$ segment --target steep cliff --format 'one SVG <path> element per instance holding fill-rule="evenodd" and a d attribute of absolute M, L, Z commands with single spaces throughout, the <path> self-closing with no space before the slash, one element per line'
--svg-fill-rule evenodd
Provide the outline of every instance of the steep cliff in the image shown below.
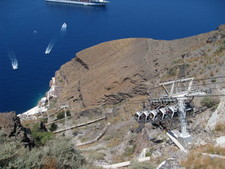
<path fill-rule="evenodd" d="M 194 75 L 185 66 L 188 63 L 193 64 L 191 58 L 197 58 L 203 56 L 211 46 L 215 45 L 216 41 L 222 38 L 220 34 L 225 28 L 221 26 L 219 30 L 208 33 L 182 39 L 169 41 L 136 38 L 117 40 L 103 43 L 89 48 L 77 53 L 75 57 L 70 61 L 62 66 L 55 74 L 58 98 L 55 105 L 65 103 L 69 104 L 71 110 L 78 110 L 92 106 L 117 104 L 126 99 L 142 95 L 147 95 L 147 89 L 157 85 L 162 80 L 177 78 Z M 171 72 L 172 68 L 176 69 L 175 72 Z"/>

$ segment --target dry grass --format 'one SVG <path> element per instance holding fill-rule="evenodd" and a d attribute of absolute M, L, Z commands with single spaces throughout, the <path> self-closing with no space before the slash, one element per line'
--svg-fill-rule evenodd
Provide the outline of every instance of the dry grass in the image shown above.
<path fill-rule="evenodd" d="M 203 152 L 211 154 L 225 155 L 225 148 L 217 147 L 216 147 L 212 145 L 204 145 L 206 146 L 201 146 L 194 151 L 191 151 L 188 155 L 187 159 L 179 163 L 187 169 L 221 169 L 225 168 L 225 161 L 224 159 L 216 158 L 212 158 L 208 156 L 203 156 L 201 153 Z"/>
<path fill-rule="evenodd" d="M 57 169 L 57 162 L 55 158 L 47 158 L 45 161 L 45 163 L 43 169 Z"/>
<path fill-rule="evenodd" d="M 106 157 L 105 153 L 99 152 L 94 152 L 90 154 L 89 158 L 94 161 L 104 160 L 105 155 Z"/>
<path fill-rule="evenodd" d="M 142 162 L 138 162 L 135 161 L 131 162 L 131 164 L 130 169 L 155 169 L 156 168 L 150 161 Z"/>
<path fill-rule="evenodd" d="M 200 56 L 195 56 L 197 57 L 192 57 L 187 59 L 186 62 L 187 63 L 191 63 L 196 62 L 200 60 Z"/>
<path fill-rule="evenodd" d="M 122 155 L 114 153 L 115 155 L 112 156 L 112 162 L 115 163 L 124 162 L 125 161 L 125 157 Z"/>
<path fill-rule="evenodd" d="M 221 169 L 225 168 L 225 160 L 223 159 L 216 158 L 212 158 L 208 156 L 202 156 L 201 154 L 197 154 L 192 152 L 191 154 L 190 152 L 186 161 L 182 161 L 181 164 L 183 166 L 187 169 Z"/>
<path fill-rule="evenodd" d="M 110 147 L 114 147 L 117 146 L 122 142 L 122 138 L 118 137 L 113 137 L 110 141 L 108 145 L 106 146 Z"/>
<path fill-rule="evenodd" d="M 136 144 L 132 145 L 131 145 L 125 149 L 125 151 L 123 155 L 126 157 L 128 157 L 132 156 L 136 148 Z"/>
<path fill-rule="evenodd" d="M 205 145 L 207 146 L 203 146 L 199 148 L 199 151 L 208 153 L 212 154 L 216 154 L 225 156 L 225 148 L 213 146 L 214 145 Z"/>
<path fill-rule="evenodd" d="M 223 132 L 224 134 L 225 130 L 225 124 L 223 123 L 217 123 L 215 127 L 215 131 L 219 132 Z"/>

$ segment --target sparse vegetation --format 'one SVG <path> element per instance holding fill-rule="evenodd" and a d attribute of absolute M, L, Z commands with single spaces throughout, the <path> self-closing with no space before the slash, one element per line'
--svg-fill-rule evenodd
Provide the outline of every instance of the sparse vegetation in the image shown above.
<path fill-rule="evenodd" d="M 65 118 L 65 112 L 64 111 L 60 111 L 57 115 L 57 120 Z M 66 114 L 67 116 L 71 116 L 69 109 L 68 111 L 67 109 Z"/>
<path fill-rule="evenodd" d="M 52 139 L 53 137 L 53 133 L 49 132 L 45 132 L 41 131 L 38 123 L 36 123 L 31 130 L 32 134 L 32 136 L 34 139 L 36 145 L 44 145 L 47 141 Z"/>
<path fill-rule="evenodd" d="M 155 165 L 154 167 L 149 161 L 145 162 L 139 162 L 135 161 L 131 163 L 130 169 L 155 169 Z"/>
<path fill-rule="evenodd" d="M 218 105 L 217 103 L 216 105 L 215 105 L 209 110 L 214 111 L 217 109 Z"/>
<path fill-rule="evenodd" d="M 196 150 L 199 152 L 209 153 L 212 154 L 216 154 L 225 156 L 225 148 L 219 147 L 209 144 L 207 145 L 201 146 Z"/>
<path fill-rule="evenodd" d="M 147 152 L 146 152 L 145 156 L 148 157 L 152 155 L 153 154 L 149 151 Z"/>
<path fill-rule="evenodd" d="M 63 138 L 57 138 L 57 141 L 51 140 L 47 142 L 45 146 L 41 147 L 35 147 L 30 151 L 22 146 L 19 142 L 17 142 L 12 138 L 10 139 L 0 133 L 0 145 L 1 149 L 0 154 L 0 168 L 9 169 L 15 168 L 18 169 L 27 169 L 25 168 L 33 169 L 37 168 L 42 169 L 58 169 L 56 168 L 67 169 L 79 168 L 86 164 L 84 157 L 80 155 L 78 151 L 74 149 L 72 144 L 67 140 Z"/>
<path fill-rule="evenodd" d="M 50 131 L 52 132 L 56 130 L 57 130 L 58 126 L 56 125 L 58 124 L 52 123 L 50 127 Z"/>
<path fill-rule="evenodd" d="M 45 123 L 49 122 L 48 121 L 48 118 L 43 118 L 41 121 Z"/>
<path fill-rule="evenodd" d="M 104 140 L 107 141 L 112 139 L 114 137 L 110 135 L 108 135 L 104 137 Z"/>
<path fill-rule="evenodd" d="M 152 155 L 153 151 L 156 151 L 152 148 L 148 148 L 148 150 L 146 152 L 145 156 L 147 157 Z"/>
<path fill-rule="evenodd" d="M 212 83 L 216 82 L 216 79 L 212 79 L 211 82 L 214 82 Z"/>
<path fill-rule="evenodd" d="M 215 131 L 220 132 L 224 132 L 225 134 L 225 124 L 223 123 L 217 123 L 215 127 Z"/>
<path fill-rule="evenodd" d="M 90 159 L 99 161 L 100 160 L 104 160 L 105 154 L 106 153 L 98 152 L 93 152 L 89 157 Z"/>
<path fill-rule="evenodd" d="M 212 108 L 214 106 L 219 104 L 219 100 L 214 98 L 206 97 L 204 97 L 201 101 L 201 105 L 204 106 L 208 108 Z"/>
<path fill-rule="evenodd" d="M 168 76 L 175 76 L 177 72 L 177 67 L 171 67 L 168 71 L 168 73 L 167 71 Z"/>
<path fill-rule="evenodd" d="M 216 169 L 220 169 L 225 168 L 225 166 L 224 159 L 215 158 L 211 158 L 208 156 L 203 156 L 199 154 L 196 154 L 192 153 L 188 155 L 188 159 L 186 161 L 182 161 L 181 164 L 183 166 L 187 169 L 213 169 L 211 168 Z"/>
<path fill-rule="evenodd" d="M 128 156 L 126 157 L 133 155 L 134 152 L 136 147 L 136 144 L 135 144 L 133 145 L 132 145 L 126 148 L 124 154 L 124 156 Z"/>
<path fill-rule="evenodd" d="M 215 55 L 219 55 L 225 51 L 225 42 L 224 40 L 216 50 L 214 53 Z"/>
<path fill-rule="evenodd" d="M 196 151 L 194 151 L 190 152 L 186 160 L 182 161 L 181 164 L 183 166 L 187 169 L 220 169 L 225 168 L 225 166 L 224 159 L 216 158 L 211 158 L 208 156 L 204 156 L 201 154 L 202 152 L 212 154 L 225 155 L 225 148 L 217 147 L 216 147 L 212 145 L 204 145 L 206 146 L 202 146 L 196 149 Z"/>
<path fill-rule="evenodd" d="M 180 59 L 175 59 L 173 62 L 172 60 L 172 64 L 177 64 L 182 62 L 183 60 L 179 58 Z"/>
<path fill-rule="evenodd" d="M 121 143 L 122 139 L 118 137 L 113 137 L 110 141 L 108 145 L 110 147 L 112 147 L 117 146 Z"/>

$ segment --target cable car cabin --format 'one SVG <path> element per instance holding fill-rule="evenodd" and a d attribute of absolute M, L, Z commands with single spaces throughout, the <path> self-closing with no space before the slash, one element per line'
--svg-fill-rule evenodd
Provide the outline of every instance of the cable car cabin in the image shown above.
<path fill-rule="evenodd" d="M 158 115 L 161 120 L 163 120 L 165 118 L 167 113 L 166 108 L 161 108 L 160 110 L 159 108 Z"/>
<path fill-rule="evenodd" d="M 150 121 L 150 112 L 148 111 L 143 111 L 143 113 L 145 116 L 145 120 L 146 122 Z"/>
<path fill-rule="evenodd" d="M 146 117 L 146 113 L 143 113 L 146 111 L 142 111 L 140 112 L 136 112 L 134 116 L 134 117 L 138 122 L 142 122 L 146 120 L 147 116 Z"/>
<path fill-rule="evenodd" d="M 150 116 L 151 121 L 155 121 L 157 118 L 157 111 L 155 110 L 153 110 L 148 113 L 150 113 L 149 117 Z"/>
<path fill-rule="evenodd" d="M 143 119 L 142 114 L 143 116 L 143 112 L 136 112 L 134 117 L 136 117 L 134 118 L 138 121 L 142 121 L 140 120 Z"/>
<path fill-rule="evenodd" d="M 178 110 L 177 107 L 173 106 L 169 106 L 167 110 L 167 114 L 171 117 L 169 118 L 173 118 L 175 114 L 175 112 L 176 114 Z"/>

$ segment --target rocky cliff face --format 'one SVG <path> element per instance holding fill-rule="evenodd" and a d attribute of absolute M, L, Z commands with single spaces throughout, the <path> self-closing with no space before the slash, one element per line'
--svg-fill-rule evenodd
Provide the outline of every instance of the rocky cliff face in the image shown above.
<path fill-rule="evenodd" d="M 188 71 L 184 64 L 189 62 L 190 58 L 202 56 L 208 47 L 221 38 L 218 30 L 212 32 L 191 37 L 177 40 L 168 41 L 148 39 L 142 39 L 138 38 L 117 40 L 103 43 L 89 48 L 77 53 L 75 58 L 62 66 L 59 71 L 56 72 L 56 84 L 58 91 L 58 97 L 56 102 L 58 105 L 64 103 L 69 104 L 72 110 L 78 110 L 92 106 L 107 105 L 111 105 L 119 103 L 125 99 L 147 94 L 147 89 L 156 86 L 163 79 L 168 79 L 171 68 L 175 68 L 176 69 L 175 73 L 171 73 L 172 78 L 180 78 L 186 76 Z M 219 31 L 224 30 L 222 26 Z M 173 64 L 177 61 L 178 65 Z"/>
<path fill-rule="evenodd" d="M 26 147 L 29 147 L 30 150 L 33 146 L 34 148 L 34 141 L 30 134 L 30 130 L 22 126 L 20 122 L 20 118 L 16 116 L 16 113 L 14 112 L 9 112 L 5 113 L 0 113 L 0 130 L 9 137 L 13 137 L 20 142 Z"/>
<path fill-rule="evenodd" d="M 1 113 L 0 116 L 0 128 L 2 131 L 3 129 L 5 133 L 8 133 L 8 136 L 10 134 L 14 127 L 14 123 L 13 118 L 16 117 L 16 113 L 14 112 L 10 112 L 6 113 Z"/>

